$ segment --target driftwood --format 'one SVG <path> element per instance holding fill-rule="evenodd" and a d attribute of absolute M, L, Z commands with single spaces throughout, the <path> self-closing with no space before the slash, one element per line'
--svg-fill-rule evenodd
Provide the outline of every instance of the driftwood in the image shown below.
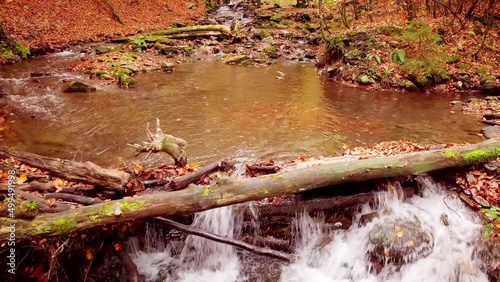
<path fill-rule="evenodd" d="M 148 122 L 147 126 L 146 131 L 149 141 L 146 141 L 141 144 L 127 144 L 133 147 L 137 150 L 137 156 L 141 153 L 148 152 L 147 158 L 151 153 L 160 152 L 165 152 L 171 156 L 174 160 L 176 165 L 183 166 L 187 165 L 187 153 L 186 151 L 188 144 L 185 140 L 176 137 L 171 135 L 166 134 L 161 130 L 160 123 L 159 119 L 157 119 L 156 126 L 156 131 L 154 134 L 150 131 Z"/>
<path fill-rule="evenodd" d="M 234 246 L 254 253 L 260 255 L 267 256 L 275 258 L 282 260 L 286 262 L 291 262 L 292 258 L 289 254 L 282 252 L 270 249 L 259 247 L 242 241 L 227 237 L 221 236 L 197 229 L 177 222 L 166 218 L 160 217 L 154 218 L 158 220 L 171 227 L 191 235 L 195 235 L 214 241 Z"/>
<path fill-rule="evenodd" d="M 161 216 L 173 216 L 190 214 L 210 209 L 244 202 L 253 201 L 275 196 L 288 195 L 321 187 L 350 182 L 356 182 L 373 179 L 419 174 L 441 169 L 479 164 L 500 156 L 500 139 L 491 139 L 478 144 L 369 159 L 353 160 L 310 167 L 247 179 L 235 180 L 227 180 L 223 179 L 212 185 L 190 185 L 184 190 L 151 194 L 93 205 L 55 214 L 44 214 L 36 217 L 32 220 L 18 220 L 16 224 L 16 238 L 20 240 L 53 235 L 62 235 L 106 224 L 124 222 L 137 219 Z M 0 242 L 4 242 L 9 239 L 10 230 L 6 220 L 0 219 Z"/>
<path fill-rule="evenodd" d="M 21 152 L 12 150 L 4 146 L 0 146 L 0 157 L 7 158 L 12 157 L 19 161 L 47 171 L 52 175 L 72 181 L 87 183 L 103 187 L 114 189 L 121 192 L 125 192 L 125 187 L 129 182 L 131 178 L 128 173 L 110 169 L 106 169 L 89 162 L 83 163 L 46 157 L 26 152 Z"/>

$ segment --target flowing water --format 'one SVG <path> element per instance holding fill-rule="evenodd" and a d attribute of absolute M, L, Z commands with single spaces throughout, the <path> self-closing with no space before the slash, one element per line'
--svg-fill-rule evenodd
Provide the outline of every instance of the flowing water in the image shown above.
<path fill-rule="evenodd" d="M 257 159 L 309 156 L 331 156 L 344 145 L 370 145 L 382 141 L 402 139 L 426 143 L 477 142 L 482 139 L 476 135 L 482 126 L 477 118 L 466 116 L 448 106 L 451 100 L 469 98 L 432 94 L 383 91 L 372 92 L 357 88 L 350 88 L 319 78 L 313 64 L 279 63 L 263 68 L 241 67 L 221 64 L 211 59 L 187 62 L 178 66 L 173 73 L 158 72 L 138 75 L 138 87 L 125 90 L 98 80 L 87 81 L 82 76 L 63 70 L 80 58 L 78 53 L 65 52 L 24 62 L 18 65 L 0 68 L 0 82 L 8 96 L 9 107 L 14 113 L 9 119 L 15 134 L 7 134 L 0 142 L 18 149 L 51 156 L 94 162 L 101 165 L 120 165 L 124 162 L 141 162 L 142 158 L 136 158 L 127 143 L 146 141 L 146 122 L 154 123 L 157 117 L 161 120 L 163 131 L 185 139 L 189 144 L 188 157 L 191 162 L 204 163 L 228 157 L 247 157 Z M 71 94 L 63 93 L 67 78 L 76 78 L 97 86 L 98 92 L 87 94 Z M 52 77 L 41 78 L 37 81 L 30 77 L 30 72 L 53 72 Z M 157 154 L 146 165 L 155 165 L 168 160 L 165 155 Z M 285 73 L 284 79 L 277 79 L 278 71 Z"/>
<path fill-rule="evenodd" d="M 359 216 L 348 230 L 329 232 L 322 228 L 322 222 L 304 214 L 297 217 L 294 222 L 295 251 L 298 256 L 296 260 L 288 265 L 272 259 L 259 257 L 244 251 L 238 251 L 233 247 L 195 237 L 189 235 L 179 255 L 170 247 L 163 245 L 163 240 L 154 233 L 156 239 L 162 241 L 160 249 L 149 249 L 149 252 L 135 251 L 133 257 L 141 272 L 151 281 L 211 281 L 230 282 L 234 281 L 291 282 L 401 282 L 441 281 L 458 282 L 480 282 L 489 280 L 481 269 L 481 261 L 475 257 L 475 246 L 481 231 L 480 220 L 459 200 L 446 197 L 444 189 L 425 176 L 419 180 L 424 196 L 415 196 L 407 201 L 400 201 L 390 193 L 381 193 L 378 207 L 363 206 L 360 215 L 376 211 L 380 212 L 380 217 L 365 225 L 359 224 Z M 430 230 L 434 237 L 434 251 L 428 256 L 398 268 L 389 263 L 377 274 L 374 270 L 367 255 L 369 231 L 376 225 L 396 216 L 400 218 L 418 218 L 424 228 Z M 194 226 L 221 235 L 232 237 L 239 233 L 242 221 L 233 212 L 231 206 L 196 214 Z M 447 218 L 447 227 L 443 222 L 443 217 Z"/>
<path fill-rule="evenodd" d="M 0 143 L 19 149 L 57 157 L 92 161 L 102 165 L 119 165 L 123 162 L 142 162 L 126 144 L 146 140 L 145 125 L 159 117 L 164 131 L 188 140 L 190 161 L 202 163 L 228 157 L 244 159 L 293 158 L 302 155 L 315 157 L 332 155 L 344 145 L 368 145 L 383 141 L 404 139 L 424 143 L 476 142 L 481 140 L 476 134 L 481 127 L 477 119 L 463 115 L 449 106 L 451 100 L 469 98 L 435 94 L 405 93 L 386 91 L 371 92 L 358 88 L 349 88 L 319 78 L 313 65 L 281 62 L 264 68 L 228 66 L 209 59 L 187 62 L 178 66 L 173 73 L 139 74 L 137 88 L 127 90 L 95 81 L 86 81 L 99 89 L 95 94 L 67 94 L 62 92 L 67 78 L 87 80 L 82 76 L 65 71 L 65 67 L 79 59 L 79 53 L 64 52 L 0 69 L 0 83 L 8 96 L 8 107 L 13 113 L 8 120 L 12 131 L 4 134 Z M 474 254 L 474 244 L 480 234 L 480 223 L 459 200 L 445 199 L 440 187 L 423 178 L 424 197 L 415 197 L 404 203 L 385 194 L 377 208 L 363 207 L 362 213 L 378 210 L 391 210 L 401 216 L 416 215 L 435 237 L 434 251 L 430 256 L 404 266 L 398 271 L 390 265 L 378 274 L 370 271 L 371 267 L 366 255 L 368 231 L 377 223 L 386 220 L 387 214 L 360 228 L 356 221 L 349 230 L 326 233 L 317 220 L 303 214 L 295 220 L 295 251 L 299 256 L 293 263 L 286 265 L 276 260 L 238 251 L 232 247 L 191 236 L 184 242 L 165 242 L 162 228 L 150 226 L 145 238 L 136 238 L 130 242 L 138 268 L 150 281 L 286 281 L 378 282 L 385 281 L 487 281 Z M 240 234 L 242 219 L 230 206 L 197 214 L 193 224 L 198 228 L 225 236 L 236 237 Z M 51 72 L 51 76 L 34 81 L 29 72 Z M 157 156 L 144 164 L 149 166 L 165 162 L 166 156 Z M 444 226 L 440 220 L 443 213 L 449 217 L 450 226 Z M 276 79 L 278 71 L 285 73 L 284 79 Z M 322 247 L 318 247 L 325 237 L 330 238 Z"/>

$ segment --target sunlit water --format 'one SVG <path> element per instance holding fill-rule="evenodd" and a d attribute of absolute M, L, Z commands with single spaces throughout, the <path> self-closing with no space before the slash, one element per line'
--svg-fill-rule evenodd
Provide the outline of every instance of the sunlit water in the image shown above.
<path fill-rule="evenodd" d="M 450 108 L 449 102 L 456 99 L 467 100 L 466 96 L 385 91 L 371 91 L 343 86 L 319 77 L 314 65 L 282 62 L 260 68 L 225 65 L 208 58 L 178 65 L 173 73 L 157 72 L 137 75 L 138 87 L 125 90 L 100 80 L 87 80 L 85 75 L 69 72 L 65 68 L 81 58 L 78 53 L 66 53 L 30 60 L 14 66 L 0 67 L 0 82 L 8 96 L 8 106 L 15 114 L 8 119 L 16 135 L 6 135 L 0 142 L 18 149 L 56 157 L 95 162 L 102 165 L 120 165 L 124 162 L 141 162 L 127 143 L 146 141 L 146 122 L 154 123 L 156 118 L 160 119 L 164 131 L 184 139 L 189 143 L 189 161 L 205 163 L 224 158 L 244 156 L 257 159 L 332 156 L 344 145 L 370 145 L 382 141 L 402 139 L 425 143 L 477 142 L 482 139 L 476 135 L 482 125 L 477 118 L 463 115 L 460 110 Z M 96 93 L 73 94 L 63 93 L 67 79 L 82 80 L 98 88 Z M 51 72 L 54 76 L 37 80 L 30 77 L 30 72 Z M 156 165 L 169 159 L 159 154 L 152 157 L 145 165 Z M 278 71 L 285 73 L 284 79 L 277 79 Z"/>
<path fill-rule="evenodd" d="M 160 252 L 136 252 L 132 255 L 141 272 L 152 281 L 216 281 L 225 282 L 238 281 L 329 282 L 417 282 L 426 281 L 475 282 L 488 281 L 485 273 L 480 270 L 480 260 L 475 257 L 475 247 L 481 228 L 479 219 L 459 200 L 446 197 L 444 189 L 427 178 L 420 178 L 419 182 L 423 190 L 423 197 L 417 196 L 403 202 L 388 194 L 381 194 L 379 204 L 375 209 L 365 205 L 350 229 L 328 233 L 321 226 L 321 222 L 306 215 L 299 215 L 294 222 L 295 250 L 299 257 L 290 265 L 274 262 L 245 252 L 239 251 L 232 247 L 189 236 L 180 256 L 174 256 L 167 248 Z M 378 275 L 373 271 L 367 255 L 369 232 L 375 224 L 383 222 L 395 216 L 410 219 L 417 216 L 423 227 L 431 231 L 434 237 L 434 250 L 429 256 L 403 266 L 399 269 L 389 263 Z M 233 238 L 240 231 L 242 221 L 233 212 L 231 206 L 197 214 L 194 225 L 201 229 Z M 379 210 L 382 216 L 363 226 L 359 226 L 359 215 Z M 167 268 L 173 270 L 168 277 L 154 275 Z M 449 225 L 445 226 L 442 221 L 443 215 L 447 216 Z M 323 243 L 326 237 L 331 238 L 328 244 Z"/>

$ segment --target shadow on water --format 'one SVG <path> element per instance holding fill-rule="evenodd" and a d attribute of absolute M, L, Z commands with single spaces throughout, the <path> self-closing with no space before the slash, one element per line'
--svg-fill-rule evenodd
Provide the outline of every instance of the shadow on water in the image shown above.
<path fill-rule="evenodd" d="M 179 65 L 173 73 L 158 72 L 138 75 L 138 86 L 133 89 L 123 89 L 94 80 L 88 82 L 97 86 L 98 91 L 90 94 L 67 94 L 62 92 L 64 87 L 63 79 L 83 77 L 61 70 L 79 57 L 73 53 L 35 59 L 29 63 L 0 69 L 0 80 L 9 96 L 9 107 L 13 109 L 12 127 L 18 136 L 3 139 L 2 143 L 19 149 L 56 157 L 93 161 L 102 165 L 119 165 L 123 162 L 140 162 L 126 143 L 145 141 L 146 122 L 154 123 L 156 117 L 161 120 L 163 130 L 188 141 L 190 161 L 204 163 L 226 157 L 273 158 L 331 155 L 344 145 L 368 145 L 383 141 L 404 139 L 424 143 L 476 142 L 481 139 L 475 134 L 481 128 L 476 118 L 450 112 L 449 102 L 456 98 L 433 94 L 386 91 L 372 92 L 357 88 L 350 88 L 318 78 L 315 68 L 308 64 L 282 63 L 263 68 L 239 67 L 220 64 L 212 60 L 201 60 Z M 28 76 L 30 71 L 49 71 L 55 74 L 36 82 Z M 155 156 L 148 164 L 157 164 L 166 160 L 166 156 Z M 285 73 L 284 79 L 277 79 L 278 71 Z"/>

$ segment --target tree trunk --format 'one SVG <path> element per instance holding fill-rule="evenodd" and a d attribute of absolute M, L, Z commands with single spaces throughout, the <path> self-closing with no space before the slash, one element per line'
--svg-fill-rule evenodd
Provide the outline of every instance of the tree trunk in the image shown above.
<path fill-rule="evenodd" d="M 66 160 L 62 160 L 54 158 L 46 157 L 26 152 L 21 152 L 12 150 L 4 146 L 0 146 L 0 157 L 7 158 L 12 157 L 19 161 L 49 172 L 54 176 L 66 179 L 71 181 L 82 182 L 96 185 L 101 187 L 110 188 L 123 192 L 125 191 L 125 187 L 129 182 L 131 177 L 128 173 L 110 169 L 106 169 L 89 162 L 83 163 Z"/>
<path fill-rule="evenodd" d="M 305 168 L 252 178 L 237 180 L 231 180 L 223 179 L 216 184 L 211 186 L 195 185 L 191 184 L 184 190 L 151 194 L 84 207 L 69 211 L 55 214 L 45 214 L 37 217 L 32 220 L 18 220 L 15 224 L 15 232 L 17 240 L 54 235 L 62 235 L 106 224 L 123 222 L 137 219 L 161 216 L 172 216 L 189 214 L 214 208 L 277 196 L 288 195 L 321 187 L 350 182 L 356 182 L 373 179 L 418 174 L 447 168 L 479 164 L 495 158 L 500 157 L 500 140 L 492 139 L 476 144 L 444 149 L 427 151 L 369 159 L 354 160 Z M 8 240 L 13 222 L 6 218 L 0 218 L 0 243 Z"/>

